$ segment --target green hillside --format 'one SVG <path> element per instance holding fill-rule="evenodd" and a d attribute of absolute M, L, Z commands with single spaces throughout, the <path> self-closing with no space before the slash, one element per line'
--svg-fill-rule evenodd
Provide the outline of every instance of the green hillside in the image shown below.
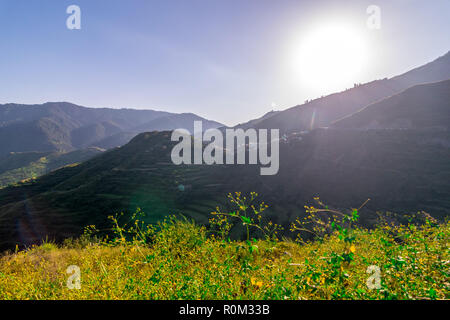
<path fill-rule="evenodd" d="M 19 153 L 12 153 L 6 156 L 0 158 L 0 189 L 13 184 L 25 181 L 23 180 L 35 179 L 45 174 L 68 165 L 75 165 L 93 157 L 103 152 L 101 149 L 95 148 L 90 148 L 66 153 L 37 152 Z"/>
<path fill-rule="evenodd" d="M 170 153 L 174 143 L 170 141 L 170 132 L 140 134 L 124 147 L 106 152 L 75 167 L 70 167 L 55 171 L 35 181 L 17 187 L 0 190 L 0 228 L 2 247 L 13 247 L 17 244 L 27 244 L 36 243 L 46 236 L 62 241 L 66 237 L 80 234 L 84 226 L 92 224 L 104 226 L 107 216 L 115 212 L 132 213 L 138 206 L 148 213 L 146 222 L 156 222 L 168 214 L 182 214 L 200 223 L 207 223 L 209 213 L 225 202 L 224 195 L 235 190 L 256 191 L 272 205 L 267 213 L 274 222 L 287 225 L 296 217 L 304 215 L 303 205 L 318 195 L 336 208 L 347 208 L 360 203 L 369 198 L 373 199 L 364 209 L 361 218 L 364 225 L 372 225 L 377 216 L 375 211 L 393 211 L 400 214 L 425 210 L 440 220 L 450 213 L 450 149 L 441 147 L 438 141 L 450 139 L 448 132 L 403 130 L 383 131 L 372 131 L 317 130 L 302 136 L 291 137 L 280 145 L 280 172 L 274 176 L 260 176 L 258 165 L 175 166 L 170 159 Z"/>

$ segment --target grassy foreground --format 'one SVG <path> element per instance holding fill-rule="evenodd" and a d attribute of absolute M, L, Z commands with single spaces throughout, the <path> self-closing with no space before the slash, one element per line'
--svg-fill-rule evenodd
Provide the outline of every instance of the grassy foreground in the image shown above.
<path fill-rule="evenodd" d="M 157 226 L 145 225 L 140 219 L 142 213 L 138 211 L 125 225 L 119 224 L 120 216 L 110 217 L 113 222 L 112 237 L 99 239 L 92 235 L 93 228 L 89 227 L 80 239 L 66 241 L 62 246 L 48 243 L 23 251 L 5 254 L 0 259 L 0 299 L 282 299 L 449 299 L 449 247 L 450 223 L 439 224 L 429 216 L 419 225 L 409 224 L 395 226 L 386 222 L 372 230 L 352 226 L 358 220 L 358 210 L 345 214 L 329 209 L 318 200 L 323 209 L 305 207 L 310 215 L 303 221 L 298 220 L 292 226 L 292 231 L 305 231 L 315 234 L 315 241 L 303 241 L 300 233 L 297 241 L 285 239 L 278 240 L 276 234 L 279 227 L 270 223 L 262 224 L 261 214 L 267 206 L 263 203 L 256 206 L 237 193 L 229 198 L 236 207 L 235 211 L 225 213 L 218 210 L 213 215 L 210 228 L 201 227 L 190 221 L 169 217 Z M 247 235 L 247 241 L 231 241 L 228 236 L 234 220 L 241 223 Z M 260 240 L 249 238 L 253 229 L 263 235 Z M 314 223 L 310 229 L 305 228 L 309 223 Z M 252 193 L 251 202 L 257 196 Z"/>

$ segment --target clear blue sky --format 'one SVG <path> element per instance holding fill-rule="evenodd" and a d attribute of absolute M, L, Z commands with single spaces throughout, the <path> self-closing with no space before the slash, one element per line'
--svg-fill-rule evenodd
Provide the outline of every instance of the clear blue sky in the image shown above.
<path fill-rule="evenodd" d="M 90 107 L 101 107 L 155 109 L 176 112 L 190 112 L 231 125 L 257 117 L 273 109 L 284 109 L 329 92 L 320 92 L 304 86 L 291 74 L 290 61 L 297 40 L 313 26 L 331 20 L 350 21 L 365 38 L 370 58 L 364 68 L 351 82 L 365 82 L 398 74 L 435 59 L 450 50 L 450 0 L 370 0 L 344 1 L 310 0 L 119 0 L 0 0 L 0 103 L 42 103 L 48 101 L 67 101 Z M 80 5 L 82 15 L 82 30 L 67 30 L 66 25 L 66 8 L 72 4 Z M 367 15 L 366 9 L 372 3 L 381 8 L 381 30 L 369 30 L 366 26 Z M 342 82 L 342 90 L 352 84 Z"/>

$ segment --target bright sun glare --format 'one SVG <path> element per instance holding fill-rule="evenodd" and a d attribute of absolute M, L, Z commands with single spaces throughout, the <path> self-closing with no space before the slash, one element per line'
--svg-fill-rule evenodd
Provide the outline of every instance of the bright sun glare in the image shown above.
<path fill-rule="evenodd" d="M 363 68 L 366 61 L 366 48 L 363 37 L 354 29 L 345 25 L 330 25 L 328 26 L 323 26 L 313 30 L 300 40 L 299 46 L 294 55 L 295 72 L 295 76 L 300 78 L 302 85 L 325 93 L 331 91 L 340 90 L 352 84 L 357 79 Z"/>

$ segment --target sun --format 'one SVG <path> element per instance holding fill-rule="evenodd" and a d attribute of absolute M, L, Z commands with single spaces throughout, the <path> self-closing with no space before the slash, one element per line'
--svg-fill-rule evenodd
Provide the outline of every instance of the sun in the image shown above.
<path fill-rule="evenodd" d="M 356 29 L 344 24 L 332 24 L 313 29 L 304 36 L 298 42 L 298 46 L 294 53 L 293 59 L 294 69 L 294 76 L 302 83 L 302 87 L 308 87 L 318 92 L 327 93 L 331 91 L 341 90 L 349 86 L 352 86 L 357 80 L 364 68 L 367 59 L 366 45 L 363 37 L 358 33 Z"/>

